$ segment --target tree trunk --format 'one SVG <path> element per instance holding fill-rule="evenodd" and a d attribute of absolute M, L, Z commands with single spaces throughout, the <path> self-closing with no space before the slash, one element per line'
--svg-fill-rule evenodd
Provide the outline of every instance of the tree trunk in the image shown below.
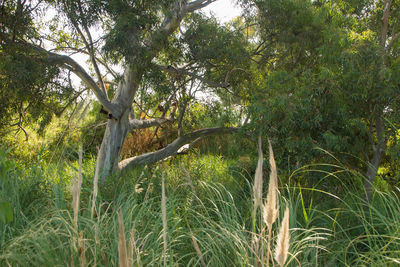
<path fill-rule="evenodd" d="M 96 174 L 98 178 L 99 176 L 100 186 L 104 185 L 106 177 L 110 175 L 113 171 L 117 169 L 118 164 L 120 157 L 120 152 L 126 136 L 129 130 L 129 110 L 127 110 L 119 120 L 109 119 L 107 124 L 106 129 L 100 149 L 98 154 L 96 168 Z"/>
<path fill-rule="evenodd" d="M 366 199 L 367 201 L 371 200 L 372 195 L 373 191 L 373 186 L 375 178 L 377 175 L 378 169 L 381 162 L 386 149 L 386 145 L 387 141 L 384 132 L 384 124 L 382 115 L 383 111 L 381 110 L 376 116 L 376 132 L 377 144 L 372 140 L 372 144 L 373 154 L 372 158 L 369 162 L 365 181 L 364 186 L 366 194 Z"/>
<path fill-rule="evenodd" d="M 364 186 L 366 193 L 366 199 L 367 201 L 371 200 L 372 195 L 373 191 L 373 186 L 375 178 L 377 175 L 378 169 L 383 157 L 384 150 L 378 147 L 374 147 L 373 152 L 373 157 L 371 161 L 369 162 L 366 177 L 367 178 L 365 181 Z"/>

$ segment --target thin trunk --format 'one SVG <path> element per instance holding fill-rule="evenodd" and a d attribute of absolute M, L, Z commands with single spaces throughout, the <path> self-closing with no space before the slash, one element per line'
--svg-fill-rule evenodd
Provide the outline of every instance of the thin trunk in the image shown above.
<path fill-rule="evenodd" d="M 378 169 L 382 159 L 383 153 L 384 152 L 377 148 L 375 148 L 373 152 L 373 157 L 371 161 L 372 162 L 369 162 L 366 178 L 364 185 L 366 193 L 366 199 L 367 201 L 371 200 L 372 195 L 373 191 L 373 187 L 374 181 L 378 171 Z"/>
<path fill-rule="evenodd" d="M 382 160 L 382 158 L 386 149 L 386 145 L 387 141 L 385 135 L 385 127 L 383 119 L 383 110 L 380 108 L 376 114 L 375 122 L 376 134 L 377 143 L 374 142 L 373 138 L 371 138 L 373 151 L 373 155 L 371 160 L 369 162 L 365 180 L 364 187 L 366 195 L 366 201 L 370 201 L 372 197 L 374 181 L 378 171 L 379 166 Z M 393 0 L 385 0 L 384 5 L 380 41 L 380 45 L 385 52 L 386 48 L 386 44 L 388 35 L 389 20 L 391 11 L 390 10 Z M 383 66 L 385 66 L 385 55 L 386 54 L 382 53 L 382 58 Z"/>
<path fill-rule="evenodd" d="M 377 141 L 376 145 L 372 139 L 373 154 L 372 158 L 369 162 L 365 181 L 364 186 L 366 194 L 366 199 L 367 201 L 371 200 L 372 195 L 373 191 L 373 186 L 375 178 L 377 175 L 378 169 L 381 162 L 386 149 L 386 145 L 387 141 L 384 133 L 385 127 L 382 116 L 384 112 L 380 111 L 376 116 L 376 125 L 375 123 L 376 131 L 376 135 Z"/>

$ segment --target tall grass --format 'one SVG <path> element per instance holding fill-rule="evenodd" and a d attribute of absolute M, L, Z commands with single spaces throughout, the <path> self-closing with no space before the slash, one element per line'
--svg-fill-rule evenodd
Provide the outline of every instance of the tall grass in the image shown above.
<path fill-rule="evenodd" d="M 82 164 L 82 185 L 78 212 L 74 213 L 68 181 L 62 177 L 54 177 L 57 173 L 43 170 L 40 166 L 33 166 L 31 170 L 19 170 L 15 165 L 6 172 L 7 179 L 1 179 L 0 199 L 11 203 L 14 213 L 13 221 L 0 224 L 0 266 L 90 266 L 243 266 L 266 265 L 267 247 L 271 246 L 269 264 L 273 262 L 278 266 L 356 266 L 395 266 L 400 256 L 400 203 L 397 193 L 376 192 L 373 201 L 366 207 L 362 197 L 345 187 L 346 194 L 339 197 L 316 188 L 281 186 L 275 194 L 282 206 L 277 210 L 276 221 L 272 226 L 271 236 L 262 232 L 266 225 L 264 219 L 266 212 L 262 211 L 254 222 L 253 210 L 254 200 L 251 177 L 239 174 L 220 157 L 210 156 L 196 156 L 195 160 L 190 157 L 164 164 L 159 169 L 149 168 L 132 172 L 123 177 L 113 190 L 106 190 L 97 196 L 92 214 L 92 179 L 94 167 Z M 268 190 L 262 189 L 263 205 L 268 207 Z M 258 237 L 259 249 L 254 249 L 254 236 Z M 71 177 L 78 175 L 79 165 L 71 173 Z M 223 176 L 224 184 L 216 182 Z M 337 178 L 345 172 L 336 172 Z M 57 175 L 64 175 L 67 171 L 62 171 Z M 333 204 L 326 207 L 325 202 Z"/>

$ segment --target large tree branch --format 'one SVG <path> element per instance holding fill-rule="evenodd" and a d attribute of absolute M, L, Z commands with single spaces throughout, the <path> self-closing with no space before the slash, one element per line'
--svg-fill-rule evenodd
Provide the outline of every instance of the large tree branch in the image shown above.
<path fill-rule="evenodd" d="M 162 149 L 157 151 L 148 153 L 138 156 L 126 159 L 122 161 L 118 164 L 119 169 L 122 171 L 138 166 L 146 164 L 152 164 L 164 159 L 170 156 L 176 155 L 179 149 L 185 145 L 202 138 L 213 135 L 220 134 L 230 134 L 238 131 L 239 128 L 233 127 L 219 127 L 215 128 L 208 128 L 195 131 L 179 137 L 173 141 L 173 142 Z"/>
<path fill-rule="evenodd" d="M 155 126 L 159 126 L 165 123 L 172 121 L 171 119 L 167 118 L 156 118 L 152 119 L 144 119 L 146 120 L 130 119 L 129 122 L 129 129 L 131 130 L 138 129 L 142 129 L 151 127 Z"/>
<path fill-rule="evenodd" d="M 24 44 L 43 55 L 45 55 L 44 59 L 50 63 L 59 65 L 70 70 L 76 74 L 93 92 L 98 100 L 109 113 L 112 114 L 112 117 L 117 118 L 121 115 L 122 111 L 118 106 L 119 105 L 114 104 L 109 101 L 104 93 L 98 86 L 91 76 L 74 60 L 70 57 L 65 55 L 60 55 L 53 52 L 50 52 L 38 46 L 31 44 L 25 42 Z"/>
<path fill-rule="evenodd" d="M 187 4 L 184 10 L 185 13 L 188 13 L 193 12 L 206 6 L 217 0 L 195 0 L 197 1 L 193 1 Z"/>

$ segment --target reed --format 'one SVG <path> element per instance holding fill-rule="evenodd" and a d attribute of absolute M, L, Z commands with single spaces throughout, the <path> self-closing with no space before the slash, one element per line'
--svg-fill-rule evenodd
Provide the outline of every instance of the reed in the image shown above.
<path fill-rule="evenodd" d="M 118 212 L 118 222 L 119 226 L 118 243 L 118 250 L 119 266 L 122 267 L 128 267 L 128 258 L 126 245 L 126 241 L 124 227 L 123 218 L 121 208 Z"/>
<path fill-rule="evenodd" d="M 79 150 L 78 169 L 78 177 L 74 179 L 73 184 L 71 188 L 72 199 L 73 215 L 73 222 L 76 232 L 78 228 L 78 220 L 79 206 L 81 190 L 82 180 L 82 147 L 81 145 Z"/>
<path fill-rule="evenodd" d="M 164 266 L 167 266 L 167 247 L 168 249 L 167 240 L 167 224 L 166 205 L 165 185 L 165 175 L 162 175 L 162 194 L 161 201 L 162 221 L 162 226 L 163 246 L 163 250 Z"/>

